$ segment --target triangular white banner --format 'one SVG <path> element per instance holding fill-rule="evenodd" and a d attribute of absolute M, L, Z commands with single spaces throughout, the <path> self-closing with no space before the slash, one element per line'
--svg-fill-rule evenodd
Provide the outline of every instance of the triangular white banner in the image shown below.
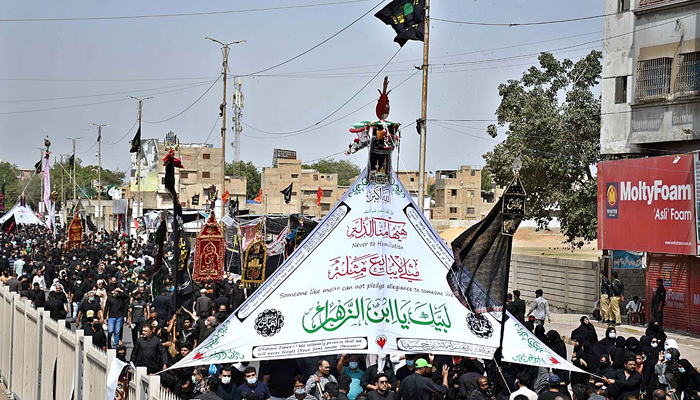
<path fill-rule="evenodd" d="M 454 297 L 446 279 L 453 262 L 452 252 L 429 224 L 394 173 L 390 185 L 369 184 L 364 171 L 341 200 L 283 265 L 237 310 L 200 345 L 173 368 L 189 366 L 343 353 L 433 353 L 491 358 L 499 345 L 500 312 L 478 318 Z M 575 367 L 540 342 L 520 324 L 509 319 L 505 331 L 503 361 L 578 371 Z"/>

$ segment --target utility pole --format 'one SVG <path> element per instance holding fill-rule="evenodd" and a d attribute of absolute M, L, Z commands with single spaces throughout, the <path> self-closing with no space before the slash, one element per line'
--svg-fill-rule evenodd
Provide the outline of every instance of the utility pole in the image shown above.
<path fill-rule="evenodd" d="M 142 147 L 139 145 L 137 156 L 137 190 L 138 198 L 137 213 L 137 217 L 141 217 L 143 209 L 142 204 L 141 179 L 141 151 Z M 142 122 L 142 105 L 144 100 L 151 99 L 154 97 L 138 98 L 130 95 L 126 97 L 134 99 L 138 101 L 138 121 L 139 131 L 141 130 Z"/>
<path fill-rule="evenodd" d="M 66 221 L 65 207 L 64 178 L 64 166 L 63 168 L 64 160 L 64 156 L 65 155 L 61 154 L 61 163 L 60 161 L 61 169 L 61 200 L 63 219 L 63 223 L 65 227 Z"/>
<path fill-rule="evenodd" d="M 424 40 L 422 72 L 422 99 L 420 125 L 421 123 L 420 140 L 419 169 L 419 180 L 418 199 L 420 209 L 425 213 L 424 204 L 424 197 L 426 190 L 425 174 L 426 152 L 427 120 L 427 102 L 428 80 L 429 54 L 429 22 L 430 0 L 425 0 Z"/>
<path fill-rule="evenodd" d="M 98 196 L 97 203 L 97 212 L 95 213 L 98 225 L 97 226 L 98 233 L 102 225 L 103 219 L 101 205 L 101 192 L 102 188 L 101 175 L 101 131 L 103 127 L 108 127 L 110 124 L 100 124 L 90 123 L 98 128 L 98 136 L 97 140 L 98 144 L 98 188 L 97 192 Z"/>
<path fill-rule="evenodd" d="M 72 146 L 73 164 L 72 168 L 73 194 L 74 210 L 75 212 L 75 207 L 77 207 L 77 190 L 75 177 L 76 163 L 77 161 L 75 157 L 76 153 L 76 140 L 82 139 L 81 137 L 79 138 L 65 138 L 72 140 Z"/>
<path fill-rule="evenodd" d="M 223 62 L 223 102 L 220 106 L 222 121 L 221 133 L 222 137 L 222 164 L 221 171 L 222 175 L 221 180 L 221 192 L 222 197 L 225 193 L 225 172 L 226 164 L 225 166 L 226 130 L 226 101 L 227 93 L 226 89 L 227 85 L 228 58 L 229 50 L 230 50 L 229 45 L 245 43 L 245 40 L 241 40 L 228 43 L 224 43 L 215 39 L 208 37 L 204 39 L 220 44 L 222 46 Z M 222 205 L 222 216 L 223 214 L 223 203 Z"/>
<path fill-rule="evenodd" d="M 240 163 L 241 136 L 242 128 L 242 110 L 244 106 L 243 102 L 242 83 L 242 78 L 240 77 L 234 77 L 234 89 L 232 102 L 233 114 L 232 119 L 233 123 L 234 139 L 233 145 L 234 149 L 234 176 L 241 176 L 239 163 Z"/>

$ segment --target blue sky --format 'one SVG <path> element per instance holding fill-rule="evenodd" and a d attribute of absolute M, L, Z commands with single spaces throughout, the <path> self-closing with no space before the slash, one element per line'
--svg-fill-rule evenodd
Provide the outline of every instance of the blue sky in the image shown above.
<path fill-rule="evenodd" d="M 204 39 L 207 35 L 222 41 L 247 40 L 245 44 L 233 46 L 229 57 L 230 74 L 248 74 L 284 61 L 327 38 L 379 3 L 375 0 L 319 7 L 187 17 L 53 22 L 0 22 L 0 159 L 28 168 L 35 164 L 44 136 L 50 135 L 54 155 L 71 153 L 71 142 L 65 137 L 83 137 L 77 144 L 78 156 L 87 163 L 96 164 L 96 130 L 90 123 L 111 124 L 103 130 L 103 166 L 126 171 L 129 164 L 129 141 L 135 132 L 137 105 L 127 94 L 143 97 L 165 91 L 144 103 L 144 121 L 160 121 L 176 115 L 200 97 L 221 71 L 221 53 L 217 45 Z M 295 149 L 303 160 L 317 159 L 345 150 L 354 137 L 347 130 L 353 122 L 374 119 L 374 103 L 323 128 L 290 137 L 264 134 L 247 126 L 270 132 L 288 132 L 307 127 L 326 117 L 359 90 L 398 50 L 392 29 L 373 17 L 374 11 L 341 34 L 303 57 L 259 76 L 243 78 L 245 103 L 241 158 L 260 167 L 271 165 L 273 148 Z M 446 119 L 493 119 L 499 100 L 497 84 L 520 77 L 523 71 L 537 60 L 535 56 L 489 61 L 575 45 L 602 38 L 602 18 L 577 22 L 527 27 L 485 27 L 432 21 L 430 36 L 431 73 L 429 80 L 428 118 Z M 321 3 L 311 0 L 211 2 L 174 1 L 69 2 L 39 1 L 6 3 L 0 19 L 167 14 L 247 9 Z M 444 19 L 508 23 L 572 18 L 603 14 L 603 1 L 483 0 L 432 0 L 431 16 Z M 495 144 L 484 131 L 489 122 L 444 123 L 428 125 L 427 170 L 450 169 L 463 165 L 484 165 L 481 155 Z M 163 138 L 169 130 L 176 132 L 182 142 L 210 142 L 220 147 L 218 112 L 223 87 L 219 81 L 198 103 L 178 117 L 160 124 L 143 123 L 143 138 Z M 391 88 L 410 76 L 422 59 L 422 42 L 408 42 L 388 67 L 364 91 L 325 122 L 336 120 L 376 98 L 383 77 L 388 74 Z M 420 116 L 421 74 L 416 74 L 390 94 L 391 120 L 408 124 Z M 418 169 L 418 136 L 413 126 L 404 131 L 401 147 L 401 168 Z M 600 45 L 600 41 L 556 53 L 557 57 L 579 58 Z M 361 166 L 365 161 L 364 152 L 346 158 Z M 227 146 L 227 162 L 233 161 L 233 147 Z M 229 129 L 228 143 L 234 139 Z"/>

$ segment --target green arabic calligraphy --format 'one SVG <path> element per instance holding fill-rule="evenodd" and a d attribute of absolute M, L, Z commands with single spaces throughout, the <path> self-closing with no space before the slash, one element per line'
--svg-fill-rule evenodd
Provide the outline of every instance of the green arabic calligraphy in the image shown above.
<path fill-rule="evenodd" d="M 518 363 L 531 363 L 545 365 L 549 365 L 546 360 L 541 357 L 533 355 L 517 354 L 512 360 Z"/>
<path fill-rule="evenodd" d="M 330 301 L 321 302 L 304 313 L 302 320 L 303 329 L 308 333 L 313 333 L 320 330 L 335 331 L 347 323 L 351 326 L 385 323 L 390 324 L 398 324 L 403 329 L 407 329 L 412 325 L 431 326 L 438 332 L 446 332 L 451 326 L 451 321 L 445 304 L 438 305 L 425 302 L 408 300 L 402 300 L 381 297 L 377 298 L 355 298 L 343 302 L 339 300 L 334 302 Z"/>
<path fill-rule="evenodd" d="M 545 349 L 520 325 L 516 323 L 517 333 L 522 339 L 526 341 L 528 346 L 533 349 L 539 352 L 545 352 Z"/>
<path fill-rule="evenodd" d="M 228 329 L 228 325 L 229 321 L 227 319 L 222 325 L 220 329 L 213 333 L 209 336 L 207 344 L 203 348 L 204 350 L 208 350 L 219 344 L 219 340 L 227 333 Z"/>
<path fill-rule="evenodd" d="M 362 180 L 362 181 L 357 184 L 352 190 L 348 192 L 348 196 L 351 197 L 358 195 L 365 192 L 364 188 L 368 185 L 368 181 L 366 177 L 366 175 Z"/>
<path fill-rule="evenodd" d="M 214 361 L 231 360 L 240 360 L 244 359 L 244 355 L 234 350 L 223 350 L 212 354 L 207 357 L 207 361 L 211 361 L 216 360 Z"/>

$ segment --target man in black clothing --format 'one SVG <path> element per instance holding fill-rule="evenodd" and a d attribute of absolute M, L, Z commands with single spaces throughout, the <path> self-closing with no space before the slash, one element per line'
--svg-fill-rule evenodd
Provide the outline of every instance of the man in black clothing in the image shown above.
<path fill-rule="evenodd" d="M 473 390 L 470 395 L 472 400 L 496 400 L 496 396 L 493 392 L 488 381 L 488 378 L 482 376 L 477 380 L 478 388 Z"/>
<path fill-rule="evenodd" d="M 559 396 L 563 396 L 568 397 L 568 394 L 560 392 L 561 380 L 559 376 L 555 374 L 551 374 L 548 379 L 548 386 L 549 386 L 548 390 L 538 395 L 538 400 L 555 400 L 555 398 Z"/>
<path fill-rule="evenodd" d="M 636 371 L 636 358 L 633 354 L 629 354 L 625 359 L 626 361 L 623 369 L 614 371 L 609 378 L 604 376 L 604 381 L 608 386 L 615 385 L 617 390 L 615 400 L 621 400 L 625 398 L 627 394 L 633 394 L 637 395 L 639 393 L 642 377 L 640 373 Z"/>
<path fill-rule="evenodd" d="M 195 399 L 208 400 L 223 400 L 216 394 L 219 388 L 220 383 L 218 377 L 214 376 L 209 376 L 206 380 L 205 391 L 193 398 Z"/>
<path fill-rule="evenodd" d="M 137 368 L 140 366 L 146 367 L 149 374 L 154 374 L 166 368 L 166 358 L 165 349 L 158 338 L 153 335 L 153 331 L 151 325 L 145 325 L 142 329 L 142 337 L 138 339 L 132 352 L 131 360 Z"/>
<path fill-rule="evenodd" d="M 380 373 L 375 376 L 375 382 L 377 389 L 372 391 L 368 393 L 368 400 L 395 400 L 395 392 L 389 389 L 389 381 L 387 375 Z"/>
<path fill-rule="evenodd" d="M 96 300 L 95 292 L 89 292 L 87 300 L 80 303 L 78 307 L 78 312 L 75 323 L 77 328 L 79 324 L 84 327 L 89 323 L 88 318 L 97 317 L 102 320 L 103 316 L 99 301 Z M 87 315 L 89 311 L 93 311 L 91 315 Z"/>
<path fill-rule="evenodd" d="M 663 310 L 665 305 L 666 299 L 666 290 L 664 286 L 662 278 L 656 279 L 657 287 L 652 298 L 652 318 L 658 321 L 660 327 L 663 327 Z"/>
<path fill-rule="evenodd" d="M 415 365 L 415 361 L 418 356 L 411 354 L 406 354 L 405 359 L 405 365 L 398 369 L 396 373 L 397 386 L 395 388 L 396 392 L 400 390 L 401 381 L 402 381 L 407 377 L 414 373 Z"/>
<path fill-rule="evenodd" d="M 143 299 L 141 293 L 135 292 L 133 295 L 133 299 L 128 309 L 128 325 L 131 329 L 132 335 L 132 343 L 136 343 L 138 337 L 138 333 L 140 332 L 146 321 L 146 317 L 149 313 L 149 308 L 147 303 Z M 186 340 L 181 342 L 182 343 L 186 342 Z"/>
<path fill-rule="evenodd" d="M 377 364 L 374 365 L 367 368 L 362 376 L 360 383 L 361 388 L 367 392 L 377 389 L 374 378 L 378 373 L 383 373 L 387 376 L 391 388 L 396 388 L 396 377 L 390 361 L 390 356 L 386 355 L 384 360 L 378 358 Z M 380 372 L 379 365 L 383 363 L 383 368 Z"/>
<path fill-rule="evenodd" d="M 108 322 L 108 342 L 114 334 L 113 348 L 117 347 L 121 338 L 123 325 L 127 312 L 128 297 L 121 288 L 117 288 L 110 294 L 109 294 L 107 299 L 104 312 L 105 318 Z"/>
<path fill-rule="evenodd" d="M 171 296 L 167 293 L 170 293 L 169 289 L 171 285 L 167 285 L 165 291 L 159 295 L 155 297 L 152 303 L 152 307 L 157 311 L 159 316 L 165 320 L 171 320 L 173 313 Z"/>
<path fill-rule="evenodd" d="M 63 301 L 57 298 L 56 292 L 49 292 L 49 299 L 45 305 L 45 310 L 50 312 L 50 317 L 55 320 L 65 319 L 67 314 L 65 308 Z"/>
<path fill-rule="evenodd" d="M 294 381 L 295 376 L 299 374 L 298 364 L 295 359 L 280 359 L 278 360 L 272 360 L 264 362 L 261 367 L 262 381 L 267 384 L 270 394 L 274 398 L 287 398 L 293 394 Z"/>
<path fill-rule="evenodd" d="M 507 295 L 506 311 L 507 311 L 516 318 L 517 318 L 517 308 L 513 299 L 513 295 L 509 292 Z"/>
<path fill-rule="evenodd" d="M 29 291 L 28 296 L 35 308 L 39 308 L 44 307 L 46 302 L 45 297 L 45 292 L 40 289 L 39 283 L 33 283 L 33 289 Z"/>
<path fill-rule="evenodd" d="M 520 298 L 521 294 L 519 290 L 514 290 L 513 292 L 514 298 L 513 302 L 515 306 L 517 312 L 516 317 L 521 323 L 525 323 L 525 318 L 526 306 L 525 302 Z"/>
<path fill-rule="evenodd" d="M 440 397 L 446 395 L 448 389 L 447 384 L 449 369 L 446 364 L 442 368 L 442 384 L 438 385 L 429 378 L 432 374 L 432 365 L 428 363 L 425 359 L 419 358 L 415 364 L 415 373 L 403 380 L 401 387 L 402 397 L 405 400 L 429 400 L 432 394 L 436 394 Z"/>
<path fill-rule="evenodd" d="M 94 316 L 89 322 L 89 324 L 82 324 L 85 331 L 85 335 L 88 336 L 88 335 L 92 337 L 92 344 L 106 352 L 107 350 L 107 339 L 103 330 L 100 323 L 100 319 Z"/>

